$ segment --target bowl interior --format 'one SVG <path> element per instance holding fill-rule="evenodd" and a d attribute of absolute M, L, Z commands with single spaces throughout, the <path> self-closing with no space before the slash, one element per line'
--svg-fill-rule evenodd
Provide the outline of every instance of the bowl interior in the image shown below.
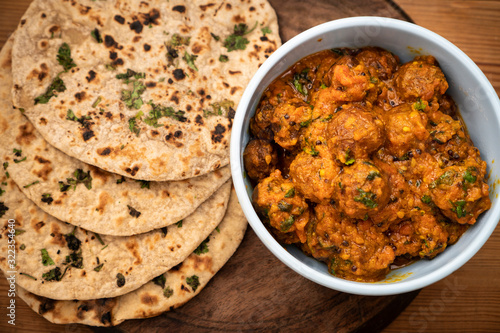
<path fill-rule="evenodd" d="M 496 148 L 500 140 L 500 102 L 493 88 L 479 68 L 461 51 L 445 39 L 425 29 L 409 23 L 392 19 L 373 17 L 360 17 L 333 21 L 313 28 L 295 37 L 281 47 L 263 64 L 250 83 L 245 92 L 238 108 L 233 129 L 231 147 L 231 160 L 234 182 L 240 202 L 251 225 L 265 245 L 282 261 L 297 272 L 314 281 L 328 287 L 346 292 L 369 295 L 382 295 L 406 292 L 423 287 L 441 279 L 460 267 L 475 254 L 491 234 L 499 220 L 500 208 L 496 183 L 500 183 L 500 149 Z M 326 265 L 306 256 L 294 246 L 287 246 L 286 250 L 274 240 L 262 224 L 252 208 L 251 202 L 252 188 L 243 168 L 242 153 L 249 139 L 249 121 L 254 114 L 263 91 L 273 80 L 297 61 L 310 54 L 326 49 L 342 47 L 360 48 L 364 46 L 379 46 L 396 54 L 403 63 L 409 61 L 418 55 L 433 55 L 438 61 L 450 85 L 448 92 L 454 99 L 466 124 L 473 142 L 480 149 L 482 159 L 488 163 L 491 209 L 479 217 L 477 223 L 468 230 L 455 245 L 451 246 L 432 260 L 421 260 L 411 265 L 391 272 L 385 280 L 375 283 L 362 283 L 343 280 L 329 274 Z"/>

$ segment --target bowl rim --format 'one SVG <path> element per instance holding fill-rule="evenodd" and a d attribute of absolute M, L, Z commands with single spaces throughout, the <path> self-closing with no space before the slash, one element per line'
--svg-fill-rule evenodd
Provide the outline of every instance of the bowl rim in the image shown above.
<path fill-rule="evenodd" d="M 443 37 L 427 29 L 412 23 L 395 19 L 375 16 L 361 16 L 335 20 L 318 25 L 307 30 L 290 39 L 275 51 L 261 66 L 251 80 L 245 90 L 239 103 L 233 124 L 230 145 L 230 160 L 233 181 L 236 193 L 245 215 L 254 231 L 265 246 L 282 262 L 290 268 L 304 277 L 326 287 L 347 293 L 374 296 L 393 295 L 412 291 L 425 287 L 438 281 L 449 275 L 465 264 L 483 246 L 495 229 L 500 215 L 500 204 L 493 208 L 490 218 L 481 222 L 481 237 L 475 237 L 462 252 L 436 270 L 424 276 L 409 280 L 387 283 L 375 283 L 350 281 L 332 276 L 326 280 L 324 275 L 302 262 L 291 254 L 280 244 L 274 238 L 267 230 L 255 212 L 247 192 L 242 173 L 242 148 L 240 144 L 243 133 L 243 124 L 253 93 L 267 73 L 290 51 L 304 40 L 319 38 L 321 34 L 335 30 L 376 24 L 383 28 L 407 32 L 418 35 L 425 39 L 437 42 L 454 53 L 461 63 L 474 73 L 479 81 L 492 105 L 497 107 L 493 110 L 500 117 L 500 101 L 493 87 L 479 67 L 461 50 Z"/>

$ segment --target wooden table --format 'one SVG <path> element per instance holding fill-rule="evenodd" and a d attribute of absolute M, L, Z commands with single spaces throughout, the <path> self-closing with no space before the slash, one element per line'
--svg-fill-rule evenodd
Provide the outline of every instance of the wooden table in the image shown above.
<path fill-rule="evenodd" d="M 497 262 L 500 258 L 500 227 L 497 227 L 493 235 L 476 256 L 460 269 L 445 279 L 423 289 L 417 297 L 395 321 L 386 328 L 383 332 L 500 332 L 500 266 Z M 439 34 L 451 41 L 469 55 L 483 71 L 491 82 L 499 95 L 500 88 L 500 0 L 480 1 L 434 0 L 395 0 L 395 5 L 399 5 L 414 22 Z M 88 328 L 81 326 L 59 326 L 48 323 L 19 301 L 17 305 L 17 318 L 22 320 L 22 326 L 18 326 L 14 332 L 91 332 Z M 0 47 L 15 27 L 30 0 L 0 0 Z M 14 331 L 6 322 L 7 287 L 2 278 L 0 285 L 0 331 Z"/>

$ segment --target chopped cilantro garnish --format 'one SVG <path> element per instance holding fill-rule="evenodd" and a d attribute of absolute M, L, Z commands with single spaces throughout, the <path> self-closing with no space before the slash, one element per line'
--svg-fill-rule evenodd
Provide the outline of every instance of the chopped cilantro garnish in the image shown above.
<path fill-rule="evenodd" d="M 164 125 L 158 124 L 158 119 L 164 117 L 168 117 L 174 119 L 178 121 L 183 122 L 187 121 L 187 118 L 184 116 L 185 112 L 181 110 L 177 111 L 172 107 L 167 107 L 155 104 L 151 101 L 147 104 L 151 104 L 152 109 L 144 120 L 147 125 L 155 127 L 156 128 Z"/>
<path fill-rule="evenodd" d="M 97 107 L 99 103 L 100 103 L 102 99 L 100 95 L 92 105 L 93 108 Z"/>
<path fill-rule="evenodd" d="M 282 232 L 287 232 L 291 227 L 294 223 L 295 222 L 294 217 L 292 214 L 290 217 L 286 219 L 281 222 L 281 226 L 280 227 Z"/>
<path fill-rule="evenodd" d="M 215 33 L 210 33 L 213 38 L 217 41 L 221 40 L 220 39 L 220 37 L 219 36 L 214 34 Z"/>
<path fill-rule="evenodd" d="M 55 264 L 51 257 L 49 255 L 47 250 L 45 249 L 41 249 L 42 263 L 44 266 L 53 265 Z"/>
<path fill-rule="evenodd" d="M 278 203 L 278 206 L 279 210 L 284 212 L 288 212 L 292 209 L 292 205 L 282 200 Z"/>
<path fill-rule="evenodd" d="M 261 28 L 261 31 L 264 36 L 267 34 L 273 33 L 272 32 L 272 30 L 268 27 L 263 27 L 265 28 Z"/>
<path fill-rule="evenodd" d="M 131 117 L 128 122 L 129 124 L 129 128 L 131 132 L 137 134 L 135 135 L 139 136 L 140 130 L 136 123 L 136 119 L 135 117 Z"/>
<path fill-rule="evenodd" d="M 103 43 L 103 40 L 98 29 L 96 27 L 95 29 L 90 32 L 92 33 L 90 33 L 93 38 L 98 42 L 96 43 Z"/>
<path fill-rule="evenodd" d="M 293 79 L 293 85 L 298 92 L 304 96 L 308 96 L 308 90 L 307 86 L 311 83 L 309 79 L 308 80 L 308 75 L 309 69 L 307 68 L 302 71 L 303 72 L 297 73 L 295 73 Z"/>
<path fill-rule="evenodd" d="M 15 236 L 21 235 L 22 234 L 26 232 L 25 230 L 21 229 L 15 229 Z"/>
<path fill-rule="evenodd" d="M 248 26 L 244 23 L 240 23 L 234 26 L 234 32 L 225 39 L 224 43 L 224 47 L 226 47 L 229 52 L 236 50 L 246 50 L 246 45 L 250 43 L 244 36 L 252 32 L 257 26 L 258 22 L 256 22 L 254 27 L 250 30 L 248 30 Z"/>
<path fill-rule="evenodd" d="M 465 217 L 467 213 L 465 209 L 466 201 L 464 200 L 459 200 L 455 202 L 449 201 L 452 206 L 452 208 L 451 210 L 456 213 L 457 217 L 460 218 Z"/>
<path fill-rule="evenodd" d="M 32 186 L 33 185 L 40 183 L 40 181 L 38 180 L 36 181 L 35 181 L 29 184 L 23 186 L 23 188 L 28 188 Z"/>
<path fill-rule="evenodd" d="M 365 178 L 368 180 L 373 180 L 377 177 L 381 177 L 380 173 L 376 171 L 370 171 L 367 177 Z"/>
<path fill-rule="evenodd" d="M 197 55 L 191 55 L 188 53 L 186 51 L 182 59 L 185 60 L 189 67 L 193 69 L 194 70 L 198 71 L 198 69 L 194 63 L 197 57 Z"/>
<path fill-rule="evenodd" d="M 101 265 L 96 266 L 93 270 L 97 272 L 99 272 L 103 267 L 104 263 L 99 264 Z"/>
<path fill-rule="evenodd" d="M 196 291 L 198 287 L 200 284 L 198 276 L 194 275 L 190 277 L 187 277 L 186 279 L 186 283 L 194 290 L 192 291 Z"/>
<path fill-rule="evenodd" d="M 122 176 L 121 178 L 116 180 L 116 184 L 120 184 L 126 181 L 124 177 Z"/>
<path fill-rule="evenodd" d="M 426 104 L 420 99 L 422 98 L 418 98 L 417 100 L 418 101 L 414 103 L 413 106 L 415 110 L 424 111 L 426 107 Z"/>
<path fill-rule="evenodd" d="M 176 224 L 178 228 L 181 228 L 182 226 L 183 220 L 181 220 L 176 223 Z"/>
<path fill-rule="evenodd" d="M 153 283 L 159 286 L 163 289 L 165 287 L 166 279 L 165 274 L 164 276 L 163 274 L 156 277 L 152 280 Z"/>
<path fill-rule="evenodd" d="M 351 154 L 351 150 L 349 149 L 347 149 L 345 153 L 345 160 L 344 164 L 347 165 L 352 165 L 355 161 L 355 159 L 349 154 Z"/>
<path fill-rule="evenodd" d="M 71 109 L 68 109 L 66 119 L 69 120 L 73 121 L 78 122 L 80 123 L 82 127 L 88 128 L 91 123 L 88 120 L 92 118 L 89 116 L 83 116 L 80 118 L 77 117 Z"/>
<path fill-rule="evenodd" d="M 85 172 L 81 169 L 76 169 L 74 173 L 73 174 L 74 178 L 68 178 L 66 179 L 68 184 L 67 187 L 64 183 L 60 182 L 59 183 L 60 188 L 62 192 L 66 191 L 70 186 L 73 186 L 74 191 L 75 190 L 77 185 L 81 183 L 83 183 L 89 190 L 92 189 L 92 177 L 90 174 L 90 170 L 86 172 Z"/>
<path fill-rule="evenodd" d="M 375 194 L 371 192 L 366 192 L 360 188 L 358 188 L 359 196 L 355 197 L 354 196 L 354 201 L 362 203 L 364 205 L 369 208 L 374 208 L 378 206 L 378 204 L 373 200 L 376 200 L 376 194 Z"/>
<path fill-rule="evenodd" d="M 220 54 L 219 61 L 225 63 L 223 62 L 228 62 L 229 60 L 228 56 L 226 55 L 221 55 Z"/>
<path fill-rule="evenodd" d="M 45 93 L 35 98 L 35 105 L 38 104 L 46 104 L 53 96 L 57 96 L 55 92 L 63 92 L 67 89 L 66 88 L 62 80 L 58 75 L 47 89 Z"/>
<path fill-rule="evenodd" d="M 36 281 L 37 279 L 34 277 L 28 274 L 21 272 L 20 275 L 23 275 L 27 277 Z"/>
<path fill-rule="evenodd" d="M 139 109 L 143 105 L 143 101 L 140 96 L 146 89 L 146 86 L 140 81 L 133 81 L 133 88 L 130 92 L 130 90 L 125 90 L 125 89 L 121 91 L 122 94 L 121 99 L 125 104 L 128 108 L 132 108 Z"/>
<path fill-rule="evenodd" d="M 53 198 L 52 198 L 50 193 L 46 193 L 42 194 L 42 196 L 41 201 L 48 204 L 49 205 L 53 202 Z"/>
<path fill-rule="evenodd" d="M 167 286 L 164 291 L 163 293 L 166 298 L 170 298 L 173 295 L 174 291 L 168 286 Z"/>
<path fill-rule="evenodd" d="M 201 254 L 209 252 L 208 243 L 210 240 L 210 238 L 208 236 L 193 252 L 197 255 L 201 255 Z"/>
<path fill-rule="evenodd" d="M 69 46 L 67 43 L 63 43 L 59 49 L 58 51 L 57 60 L 63 67 L 66 72 L 70 69 L 74 67 L 76 67 L 76 65 L 71 57 L 71 51 Z"/>
<path fill-rule="evenodd" d="M 295 188 L 292 188 L 288 190 L 285 195 L 285 198 L 293 198 L 295 195 Z"/>
<path fill-rule="evenodd" d="M 187 46 L 190 42 L 190 37 L 188 36 L 184 37 L 176 33 L 174 34 L 173 34 L 169 44 L 175 47 L 183 45 Z"/>
<path fill-rule="evenodd" d="M 423 203 L 428 204 L 428 205 L 432 203 L 432 200 L 430 196 L 428 195 L 423 195 L 421 198 L 421 200 Z"/>
<path fill-rule="evenodd" d="M 140 183 L 141 183 L 141 189 L 144 188 L 150 189 L 150 183 L 149 181 L 141 180 L 135 180 Z"/>
<path fill-rule="evenodd" d="M 464 174 L 463 179 L 471 184 L 476 182 L 477 178 L 476 176 L 472 174 L 473 171 L 474 173 L 477 169 L 473 167 L 467 169 Z"/>

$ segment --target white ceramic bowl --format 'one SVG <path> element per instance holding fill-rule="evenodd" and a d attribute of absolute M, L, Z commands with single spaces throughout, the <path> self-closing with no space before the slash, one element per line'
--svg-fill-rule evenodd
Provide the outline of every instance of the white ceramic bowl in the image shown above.
<path fill-rule="evenodd" d="M 487 240 L 495 228 L 500 218 L 500 201 L 498 197 L 498 189 L 493 184 L 500 179 L 500 102 L 495 91 L 485 76 L 469 57 L 446 39 L 428 30 L 413 24 L 398 20 L 378 17 L 357 17 L 337 20 L 314 27 L 298 35 L 287 42 L 271 55 L 258 70 L 246 89 L 238 107 L 233 125 L 230 151 L 233 180 L 237 195 L 250 225 L 267 248 L 284 263 L 299 274 L 326 287 L 353 294 L 372 295 L 389 295 L 412 291 L 429 285 L 447 276 L 465 264 L 481 247 Z M 384 281 L 373 283 L 354 282 L 338 278 L 329 274 L 326 265 L 303 254 L 300 250 L 293 246 L 282 247 L 266 229 L 253 209 L 251 201 L 252 188 L 244 170 L 242 154 L 249 139 L 249 122 L 255 111 L 264 89 L 278 76 L 297 61 L 310 54 L 326 49 L 344 47 L 357 48 L 370 45 L 382 47 L 398 55 L 403 63 L 412 59 L 418 54 L 429 54 L 436 57 L 450 85 L 448 92 L 454 99 L 466 124 L 473 142 L 481 150 L 481 156 L 488 164 L 490 195 L 492 206 L 490 210 L 480 216 L 476 224 L 467 231 L 456 244 L 452 245 L 432 260 L 422 260 L 403 268 L 391 272 Z"/>

